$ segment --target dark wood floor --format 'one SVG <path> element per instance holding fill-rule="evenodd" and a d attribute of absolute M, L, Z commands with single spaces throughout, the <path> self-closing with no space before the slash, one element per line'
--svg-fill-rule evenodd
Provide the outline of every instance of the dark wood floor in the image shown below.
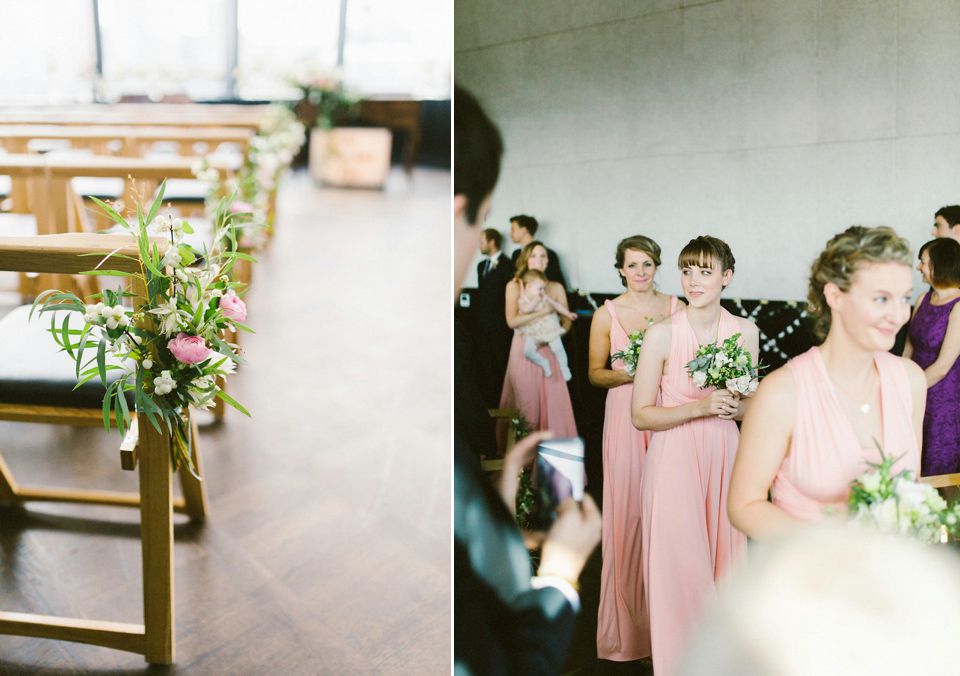
<path fill-rule="evenodd" d="M 199 526 L 179 517 L 175 527 L 176 665 L 151 668 L 137 655 L 65 642 L 0 636 L 0 674 L 168 674 L 189 675 L 443 674 L 450 670 L 450 363 L 449 172 L 418 169 L 411 184 L 402 174 L 392 174 L 386 192 L 320 190 L 303 173 L 292 176 L 281 191 L 276 238 L 256 271 L 248 322 L 258 333 L 243 341 L 249 362 L 233 379 L 230 393 L 253 412 L 249 420 L 231 409 L 224 424 L 203 426 L 201 432 L 211 506 L 208 522 Z M 40 505 L 23 509 L 0 507 L 0 609 L 131 622 L 142 622 L 137 513 L 117 509 Z M 21 481 L 135 489 L 135 475 L 119 471 L 117 440 L 101 430 L 0 423 L 0 448 Z"/>

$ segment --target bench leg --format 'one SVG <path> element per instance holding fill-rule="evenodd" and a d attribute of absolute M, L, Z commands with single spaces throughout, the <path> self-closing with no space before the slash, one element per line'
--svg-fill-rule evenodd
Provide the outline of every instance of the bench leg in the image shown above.
<path fill-rule="evenodd" d="M 169 434 L 162 425 L 163 434 L 159 433 L 150 425 L 145 425 L 141 431 L 139 461 L 141 505 L 141 523 L 145 640 L 144 653 L 147 663 L 170 664 L 174 662 L 173 564 L 172 479 Z"/>

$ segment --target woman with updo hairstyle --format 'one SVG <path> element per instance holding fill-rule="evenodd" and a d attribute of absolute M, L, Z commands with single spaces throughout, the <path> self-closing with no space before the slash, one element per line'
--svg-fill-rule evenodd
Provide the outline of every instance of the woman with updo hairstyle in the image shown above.
<path fill-rule="evenodd" d="M 691 240 L 681 251 L 678 260 L 686 305 L 646 330 L 639 356 L 631 403 L 632 420 L 637 429 L 653 431 L 646 453 L 640 490 L 641 512 L 641 554 L 644 590 L 649 617 L 653 666 L 655 674 L 673 674 L 677 661 L 707 601 L 714 595 L 717 583 L 746 552 L 746 538 L 729 523 L 726 507 L 728 486 L 739 437 L 737 424 L 747 407 L 749 397 L 743 398 L 726 388 L 698 388 L 686 367 L 701 346 L 722 342 L 740 333 L 738 341 L 756 363 L 759 350 L 759 329 L 748 319 L 734 316 L 721 306 L 721 294 L 734 278 L 735 259 L 729 246 L 717 237 L 703 236 Z"/>
<path fill-rule="evenodd" d="M 745 418 L 728 501 L 730 520 L 747 536 L 762 542 L 778 539 L 794 530 L 799 522 L 819 522 L 831 511 L 845 513 L 851 482 L 881 460 L 880 450 L 897 459 L 891 473 L 908 470 L 917 476 L 926 390 L 925 374 L 913 361 L 890 354 L 899 330 L 909 319 L 912 290 L 911 255 L 908 243 L 890 228 L 854 226 L 833 237 L 813 265 L 809 284 L 808 311 L 813 316 L 815 333 L 822 342 L 764 378 Z M 772 503 L 767 499 L 772 487 Z"/>
<path fill-rule="evenodd" d="M 596 653 L 601 660 L 631 661 L 650 656 L 650 640 L 642 576 L 640 518 L 640 487 L 647 444 L 651 433 L 638 430 L 632 425 L 630 408 L 634 376 L 619 359 L 610 363 L 611 355 L 624 349 L 632 332 L 645 330 L 651 322 L 656 322 L 673 313 L 682 302 L 655 289 L 654 280 L 660 261 L 660 246 L 648 237 L 637 235 L 623 239 L 617 246 L 615 267 L 626 292 L 607 302 L 594 313 L 590 330 L 588 376 L 592 385 L 607 389 L 602 442 L 603 456 L 602 565 Z"/>
<path fill-rule="evenodd" d="M 547 302 L 540 310 L 529 313 L 519 313 L 519 298 L 524 292 L 523 276 L 531 269 L 545 272 L 547 265 L 547 249 L 542 242 L 532 241 L 523 248 L 517 260 L 514 278 L 508 283 L 505 293 L 505 315 L 508 326 L 514 330 L 499 408 L 517 408 L 533 430 L 550 430 L 556 438 L 576 437 L 577 433 L 571 400 L 562 368 L 547 343 L 540 344 L 538 352 L 550 365 L 551 376 L 547 377 L 544 370 L 524 355 L 524 337 L 516 330 L 519 326 L 536 321 L 552 313 L 558 314 L 561 326 L 566 333 L 573 323 L 566 315 L 558 312 Z M 548 282 L 545 291 L 546 295 L 562 308 L 568 308 L 565 289 L 558 282 Z M 500 456 L 506 452 L 507 420 L 500 418 L 497 425 L 497 439 Z"/>
<path fill-rule="evenodd" d="M 960 472 L 960 358 L 960 247 L 960 243 L 948 236 L 927 242 L 920 249 L 918 270 L 931 289 L 918 300 L 910 326 L 904 356 L 910 358 L 923 369 L 928 390 L 923 425 L 923 443 L 921 457 L 921 474 L 925 476 L 948 474 Z"/>

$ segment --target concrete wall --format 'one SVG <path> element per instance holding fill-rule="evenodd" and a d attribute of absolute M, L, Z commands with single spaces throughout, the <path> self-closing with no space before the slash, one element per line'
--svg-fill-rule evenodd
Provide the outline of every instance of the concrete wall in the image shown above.
<path fill-rule="evenodd" d="M 659 286 L 670 294 L 680 292 L 679 275 L 672 262 L 691 236 L 716 235 L 729 242 L 738 262 L 730 297 L 802 300 L 810 263 L 830 236 L 852 224 L 892 225 L 916 247 L 926 241 L 937 208 L 960 201 L 960 2 L 953 0 L 567 0 L 455 0 L 455 80 L 478 96 L 504 133 L 508 153 L 487 226 L 508 232 L 510 215 L 529 212 L 541 221 L 543 239 L 558 252 L 572 287 L 607 293 L 621 288 L 612 261 L 617 241 L 637 232 L 653 237 L 665 251 Z"/>

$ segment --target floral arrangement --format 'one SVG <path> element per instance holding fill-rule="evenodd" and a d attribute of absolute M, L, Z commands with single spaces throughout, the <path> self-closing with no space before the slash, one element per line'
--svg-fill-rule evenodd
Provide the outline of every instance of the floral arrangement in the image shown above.
<path fill-rule="evenodd" d="M 871 468 L 851 483 L 851 491 L 848 501 L 848 516 L 852 523 L 876 528 L 882 532 L 910 535 L 928 543 L 940 542 L 944 530 L 948 533 L 956 533 L 960 526 L 960 501 L 950 507 L 933 487 L 913 480 L 909 470 L 904 470 L 891 477 L 892 467 L 899 458 L 885 455 L 878 445 L 881 456 L 881 463 L 867 463 Z"/>
<path fill-rule="evenodd" d="M 352 115 L 358 102 L 357 98 L 347 93 L 343 83 L 340 69 L 325 71 L 311 65 L 303 65 L 288 78 L 289 83 L 301 90 L 303 98 L 316 112 L 312 125 L 327 129 L 331 128 L 337 120 Z"/>
<path fill-rule="evenodd" d="M 273 220 L 271 205 L 281 175 L 292 163 L 294 158 L 306 139 L 305 129 L 290 110 L 279 104 L 270 107 L 261 122 L 258 132 L 251 140 L 247 160 L 235 179 L 227 182 L 226 188 L 228 192 L 236 194 L 238 198 L 230 203 L 229 207 L 237 216 L 233 223 L 238 228 L 238 240 L 242 249 L 256 250 L 262 247 Z M 194 162 L 191 168 L 192 172 L 198 179 L 207 183 L 207 198 L 205 202 L 208 216 L 213 217 L 219 204 L 219 197 L 223 188 L 218 171 L 210 166 L 208 158 L 204 157 Z"/>
<path fill-rule="evenodd" d="M 636 331 L 628 335 L 628 342 L 624 349 L 611 354 L 611 359 L 615 360 L 619 359 L 623 362 L 625 369 L 630 376 L 635 376 L 640 349 L 647 328 L 654 323 L 653 319 L 649 317 L 646 329 Z"/>
<path fill-rule="evenodd" d="M 518 526 L 521 530 L 531 530 L 530 520 L 533 515 L 534 503 L 534 490 L 532 484 L 532 472 L 529 468 L 525 468 L 520 471 L 518 488 L 515 501 L 516 513 L 516 519 Z M 515 438 L 517 442 L 532 433 L 532 425 L 520 414 L 510 420 L 515 430 Z"/>
<path fill-rule="evenodd" d="M 217 380 L 233 373 L 241 359 L 238 346 L 224 338 L 237 330 L 251 330 L 242 323 L 248 314 L 237 284 L 230 279 L 230 270 L 238 259 L 254 259 L 236 250 L 231 199 L 221 199 L 216 215 L 217 240 L 234 240 L 234 247 L 199 252 L 183 241 L 193 230 L 187 221 L 158 214 L 165 187 L 164 183 L 146 216 L 138 205 L 136 222 L 130 223 L 107 204 L 93 198 L 120 227 L 135 237 L 140 254 L 140 278 L 147 293 L 145 305 L 130 310 L 123 301 L 135 295 L 126 290 L 106 290 L 90 298 L 96 303 L 86 303 L 72 293 L 45 291 L 33 304 L 42 313 L 53 312 L 50 331 L 62 349 L 75 359 L 79 385 L 98 377 L 106 386 L 103 404 L 104 425 L 109 431 L 111 410 L 122 435 L 129 424 L 130 412 L 126 393 L 133 392 L 136 414 L 147 419 L 159 432 L 163 424 L 171 435 L 173 467 L 192 467 L 187 416 L 189 407 L 210 408 L 217 397 L 249 416 L 248 412 L 219 387 Z M 108 252 L 90 274 L 101 276 L 127 275 L 109 268 L 110 259 L 121 255 Z M 64 311 L 83 313 L 82 329 L 68 315 L 57 327 L 58 315 Z M 150 233 L 169 239 L 169 247 L 160 248 Z M 117 379 L 108 383 L 108 371 L 121 371 Z"/>
<path fill-rule="evenodd" d="M 701 389 L 715 386 L 745 395 L 752 394 L 758 387 L 757 371 L 763 366 L 753 367 L 751 354 L 739 344 L 741 334 L 737 333 L 722 342 L 719 346 L 717 342 L 702 346 L 697 350 L 695 358 L 685 365 L 695 385 Z"/>

